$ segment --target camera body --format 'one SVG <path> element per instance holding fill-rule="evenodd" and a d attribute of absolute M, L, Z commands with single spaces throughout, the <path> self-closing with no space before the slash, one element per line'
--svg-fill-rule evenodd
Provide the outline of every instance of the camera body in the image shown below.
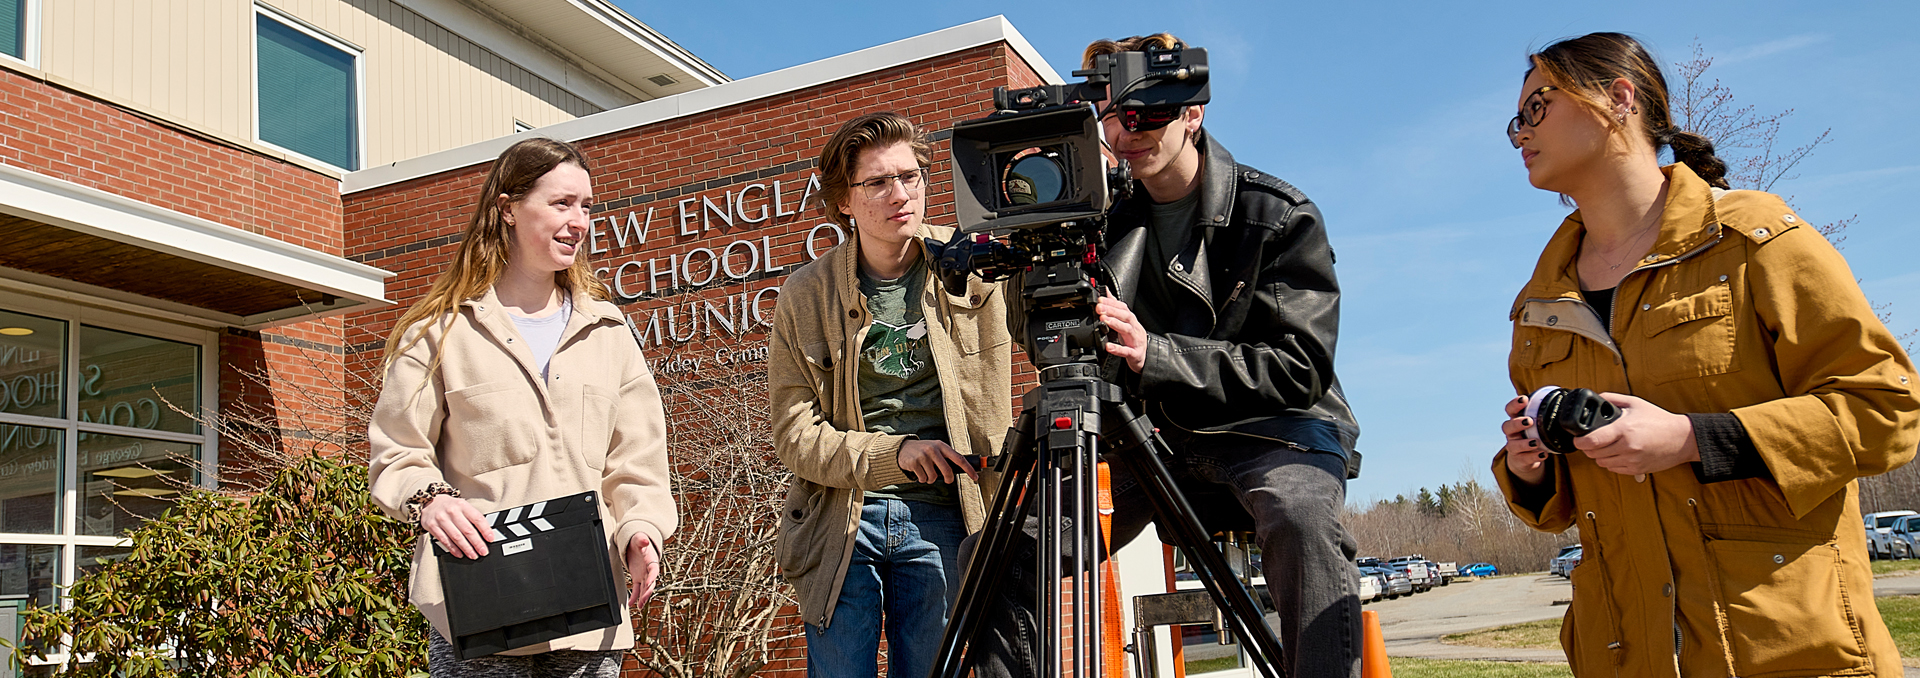
<path fill-rule="evenodd" d="M 963 293 L 968 274 L 992 282 L 1023 274 L 1021 296 L 1014 311 L 1026 320 L 1029 357 L 1037 367 L 1096 361 L 1106 333 L 1092 310 L 1100 294 L 1098 279 L 1107 211 L 1131 189 L 1132 182 L 1124 160 L 1108 165 L 1097 102 L 1113 98 L 1109 111 L 1156 109 L 1205 104 L 1209 99 L 1206 50 L 1181 48 L 1096 56 L 1093 67 L 1073 73 L 1085 82 L 1014 90 L 995 88 L 996 114 L 954 125 L 951 140 L 953 163 L 966 187 L 954 196 L 960 228 L 948 243 L 931 243 L 943 285 L 950 293 Z"/>

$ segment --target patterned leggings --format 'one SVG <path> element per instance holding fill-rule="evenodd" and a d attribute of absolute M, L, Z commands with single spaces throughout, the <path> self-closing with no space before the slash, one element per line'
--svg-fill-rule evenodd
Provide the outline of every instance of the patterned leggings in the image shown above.
<path fill-rule="evenodd" d="M 429 670 L 432 678 L 618 678 L 626 652 L 622 650 L 588 651 L 558 651 L 526 656 L 489 656 L 461 661 L 450 644 L 436 632 L 429 632 Z"/>

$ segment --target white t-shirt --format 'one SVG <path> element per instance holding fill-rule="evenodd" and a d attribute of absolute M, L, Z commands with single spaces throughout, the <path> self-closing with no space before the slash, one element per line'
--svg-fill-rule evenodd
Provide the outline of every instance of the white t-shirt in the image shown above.
<path fill-rule="evenodd" d="M 550 358 L 557 348 L 570 318 L 572 308 L 571 299 L 563 295 L 563 303 L 560 309 L 541 317 L 526 317 L 509 311 L 508 315 L 512 318 L 517 330 L 532 353 L 542 379 L 547 377 Z"/>

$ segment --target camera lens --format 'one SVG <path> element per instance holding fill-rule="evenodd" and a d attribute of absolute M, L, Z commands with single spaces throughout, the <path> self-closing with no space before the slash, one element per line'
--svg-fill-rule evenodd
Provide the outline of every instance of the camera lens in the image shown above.
<path fill-rule="evenodd" d="M 1528 438 L 1538 440 L 1551 452 L 1566 454 L 1577 451 L 1573 441 L 1577 437 L 1586 435 L 1618 419 L 1621 413 L 1617 407 L 1589 389 L 1566 389 L 1555 386 L 1546 386 L 1528 396 L 1523 415 L 1534 420 L 1534 424 L 1524 432 Z"/>
<path fill-rule="evenodd" d="M 1066 172 L 1058 153 L 1035 148 L 1031 149 L 1016 157 L 1005 170 L 1002 185 L 1004 198 L 1009 205 L 1022 206 L 1049 203 L 1062 199 Z"/>

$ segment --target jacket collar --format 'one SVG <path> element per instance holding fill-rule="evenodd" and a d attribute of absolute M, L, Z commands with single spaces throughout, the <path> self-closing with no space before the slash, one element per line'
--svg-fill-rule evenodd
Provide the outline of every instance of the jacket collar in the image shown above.
<path fill-rule="evenodd" d="M 482 295 L 464 300 L 461 304 L 472 312 L 475 323 L 519 362 L 529 375 L 537 375 L 530 350 L 520 342 L 507 342 L 508 338 L 517 336 L 518 330 L 514 328 L 512 319 L 499 299 L 493 286 L 489 286 Z M 559 344 L 564 346 L 589 327 L 604 322 L 624 324 L 626 319 L 618 307 L 610 301 L 596 299 L 584 290 L 570 291 L 572 306 L 572 312 Z"/>
<path fill-rule="evenodd" d="M 1637 263 L 1634 270 L 1663 265 L 1690 256 L 1722 236 L 1710 186 L 1684 164 L 1676 163 L 1660 168 L 1668 176 L 1669 185 L 1659 226 L 1660 232 L 1648 254 Z M 1585 229 L 1582 214 L 1577 210 L 1567 217 L 1545 247 L 1523 299 L 1581 298 L 1576 262 Z M 1517 314 L 1520 304 L 1512 311 Z"/>
<path fill-rule="evenodd" d="M 865 309 L 865 297 L 859 287 L 860 242 L 856 226 L 846 240 L 833 248 L 822 258 L 834 275 L 834 285 L 840 297 L 841 307 L 845 309 Z M 919 248 L 922 259 L 927 262 L 929 272 L 933 267 L 932 255 L 926 244 L 927 238 L 934 238 L 945 243 L 956 229 L 950 227 L 932 226 L 923 221 L 912 238 L 915 246 Z"/>

